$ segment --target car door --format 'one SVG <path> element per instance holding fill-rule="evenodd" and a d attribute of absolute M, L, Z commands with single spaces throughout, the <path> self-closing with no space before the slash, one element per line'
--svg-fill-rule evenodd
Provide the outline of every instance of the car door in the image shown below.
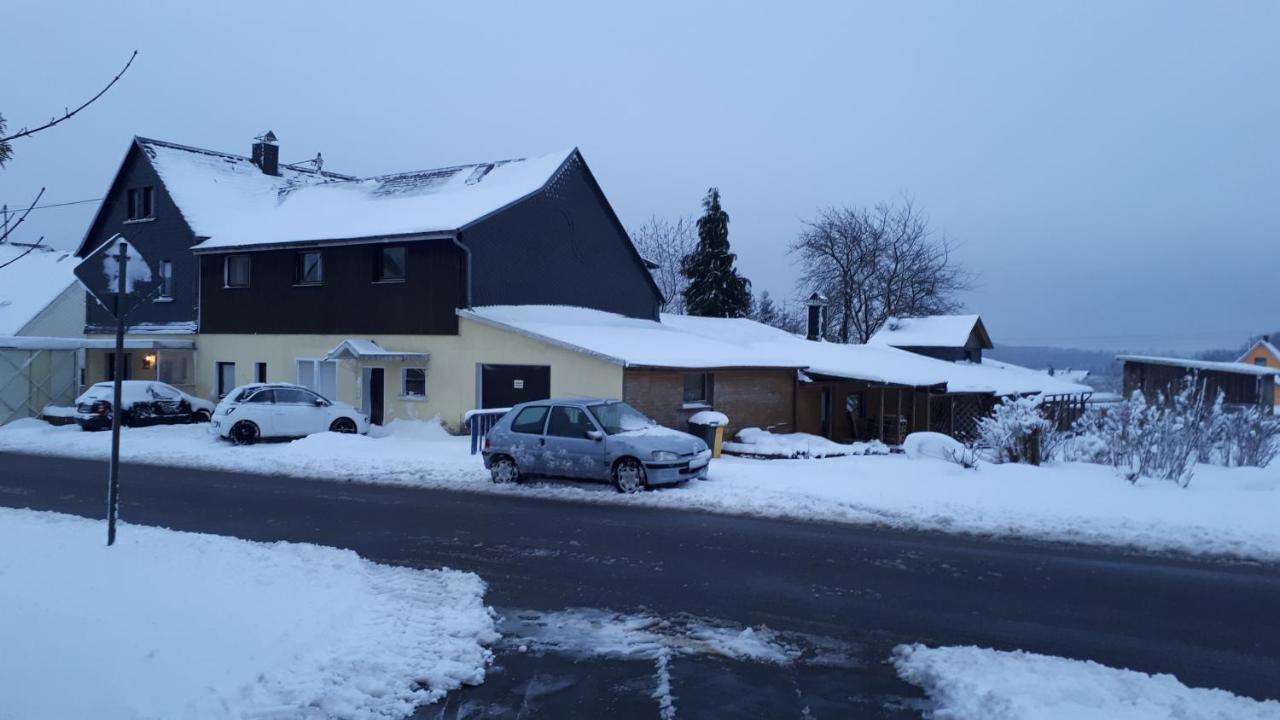
<path fill-rule="evenodd" d="M 573 478 L 597 478 L 601 476 L 604 462 L 604 442 L 587 436 L 591 431 L 599 431 L 584 407 L 557 405 L 552 407 L 548 420 L 542 454 L 542 464 L 545 474 Z"/>
<path fill-rule="evenodd" d="M 319 414 L 324 410 L 316 405 L 317 396 L 306 390 L 299 388 L 276 388 L 272 417 L 274 421 L 274 435 L 285 437 L 298 437 L 328 429 Z"/>
<path fill-rule="evenodd" d="M 149 384 L 149 390 L 155 401 L 157 421 L 168 423 L 185 422 L 190 413 L 190 409 L 185 402 L 183 395 L 180 391 L 167 384 L 158 382 Z"/>
<path fill-rule="evenodd" d="M 232 425 L 241 419 L 249 420 L 258 426 L 260 437 L 270 437 L 279 435 L 276 429 L 276 422 L 274 404 L 274 390 L 270 388 L 265 388 L 254 392 L 240 402 L 233 416 L 217 419 L 218 423 L 224 422 Z"/>
<path fill-rule="evenodd" d="M 545 441 L 544 431 L 550 407 L 545 405 L 533 405 L 521 408 L 512 420 L 507 438 L 506 451 L 510 453 L 522 473 L 529 474 L 541 474 L 541 456 Z"/>

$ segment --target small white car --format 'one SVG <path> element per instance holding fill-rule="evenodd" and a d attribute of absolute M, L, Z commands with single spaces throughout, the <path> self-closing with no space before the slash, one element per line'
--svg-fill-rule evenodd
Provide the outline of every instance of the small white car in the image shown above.
<path fill-rule="evenodd" d="M 296 438 L 327 431 L 342 433 L 367 433 L 370 425 L 369 418 L 347 403 L 332 401 L 303 386 L 283 383 L 241 385 L 229 392 L 217 406 L 211 422 L 211 431 L 238 444 L 250 444 L 264 438 Z"/>

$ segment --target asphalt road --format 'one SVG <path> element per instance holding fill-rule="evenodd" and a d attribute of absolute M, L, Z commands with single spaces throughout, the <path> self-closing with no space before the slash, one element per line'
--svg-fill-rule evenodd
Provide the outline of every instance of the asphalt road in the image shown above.
<path fill-rule="evenodd" d="M 489 584 L 488 601 L 502 613 L 505 635 L 488 680 L 418 714 L 422 717 L 465 718 L 601 716 L 659 718 L 665 701 L 671 717 L 919 717 L 925 702 L 916 689 L 897 680 L 886 660 L 896 643 L 965 644 L 1034 651 L 1145 671 L 1173 673 L 1188 685 L 1221 688 L 1258 699 L 1280 696 L 1280 572 L 1276 567 L 1191 561 L 1053 544 L 979 540 L 937 534 L 453 492 L 134 465 L 122 469 L 121 516 L 127 522 L 264 540 L 302 541 L 347 548 L 380 562 L 426 567 L 446 566 L 478 572 Z M 690 650 L 656 664 L 653 657 L 607 657 L 581 646 L 530 650 L 520 634 L 547 613 L 568 608 L 668 618 L 672 647 L 688 647 L 686 635 L 707 626 L 735 629 L 765 625 L 800 653 L 797 661 L 781 666 Z M 52 510 L 102 518 L 105 510 L 105 463 L 0 453 L 0 505 Z"/>

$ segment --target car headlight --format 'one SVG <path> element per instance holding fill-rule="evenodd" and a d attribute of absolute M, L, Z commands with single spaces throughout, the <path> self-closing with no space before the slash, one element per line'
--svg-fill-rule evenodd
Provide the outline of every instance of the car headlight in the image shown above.
<path fill-rule="evenodd" d="M 228 415 L 232 414 L 235 409 L 235 406 L 229 406 L 222 411 L 221 415 Z"/>
<path fill-rule="evenodd" d="M 678 460 L 679 457 L 677 453 L 658 450 L 660 451 L 652 451 L 651 458 L 656 461 L 673 461 Z"/>

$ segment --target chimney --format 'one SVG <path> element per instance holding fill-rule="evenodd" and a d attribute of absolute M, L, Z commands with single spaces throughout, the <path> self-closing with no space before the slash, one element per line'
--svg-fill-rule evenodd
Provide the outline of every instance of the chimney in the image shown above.
<path fill-rule="evenodd" d="M 813 292 L 807 300 L 807 339 L 815 341 L 824 339 L 826 332 L 827 298 L 818 292 Z"/>
<path fill-rule="evenodd" d="M 279 150 L 276 137 L 273 132 L 268 131 L 262 135 L 257 137 L 252 147 L 252 160 L 261 170 L 265 174 L 275 176 L 279 175 Z"/>

